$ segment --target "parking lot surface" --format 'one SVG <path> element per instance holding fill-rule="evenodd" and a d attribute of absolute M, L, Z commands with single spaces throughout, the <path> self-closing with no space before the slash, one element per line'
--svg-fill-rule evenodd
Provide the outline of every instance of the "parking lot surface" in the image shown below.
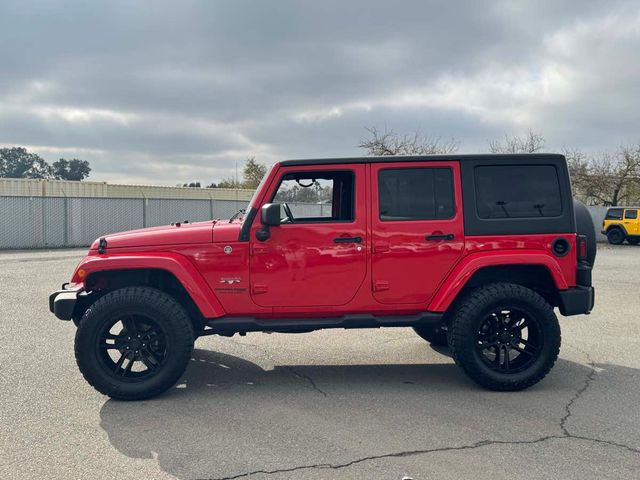
<path fill-rule="evenodd" d="M 640 247 L 613 247 L 599 249 L 595 274 L 596 308 L 592 315 L 562 318 L 563 342 L 560 359 L 548 377 L 530 390 L 513 393 L 488 392 L 472 384 L 443 350 L 436 351 L 409 329 L 330 330 L 298 335 L 256 333 L 231 338 L 209 337 L 198 339 L 190 367 L 179 384 L 160 398 L 136 403 L 116 402 L 95 392 L 82 378 L 73 359 L 74 324 L 57 320 L 48 312 L 47 295 L 67 279 L 84 251 L 0 252 L 0 479 L 74 478 L 109 479 L 159 478 L 198 479 L 403 479 L 473 478 L 478 479 L 531 479 L 640 478 Z"/>

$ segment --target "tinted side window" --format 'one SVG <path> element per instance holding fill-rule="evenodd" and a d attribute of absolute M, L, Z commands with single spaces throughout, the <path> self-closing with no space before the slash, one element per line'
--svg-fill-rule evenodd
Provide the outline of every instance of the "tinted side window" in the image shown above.
<path fill-rule="evenodd" d="M 558 175 L 555 167 L 551 165 L 504 165 L 502 166 L 479 166 L 475 168 L 476 206 L 478 216 L 485 219 L 504 218 L 557 217 L 562 214 L 562 207 Z"/>
<path fill-rule="evenodd" d="M 623 217 L 623 209 L 619 208 L 613 208 L 608 210 L 605 218 L 611 220 L 621 220 Z"/>
<path fill-rule="evenodd" d="M 379 172 L 378 184 L 379 204 L 379 218 L 384 221 L 401 220 L 422 220 L 445 219 L 453 217 L 455 212 L 454 203 L 453 177 L 451 168 L 437 168 L 410 168 L 386 169 Z"/>
<path fill-rule="evenodd" d="M 635 209 L 631 209 L 633 210 L 625 210 L 625 219 L 637 219 L 637 210 Z"/>

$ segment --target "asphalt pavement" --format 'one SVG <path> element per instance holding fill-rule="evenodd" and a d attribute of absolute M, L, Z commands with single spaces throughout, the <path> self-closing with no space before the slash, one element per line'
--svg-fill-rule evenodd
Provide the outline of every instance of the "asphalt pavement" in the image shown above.
<path fill-rule="evenodd" d="M 118 402 L 98 394 L 82 379 L 73 357 L 74 324 L 55 319 L 48 311 L 48 294 L 68 279 L 83 250 L 0 252 L 0 479 L 16 479 L 300 479 L 541 479 L 640 478 L 640 246 L 600 247 L 595 271 L 596 307 L 592 315 L 561 318 L 563 342 L 559 361 L 546 379 L 527 391 L 511 393 L 489 392 L 478 387 L 465 377 L 444 350 L 435 351 L 409 329 L 330 330 L 298 335 L 253 333 L 246 336 L 199 338 L 189 368 L 177 386 L 159 398 L 141 402 Z"/>

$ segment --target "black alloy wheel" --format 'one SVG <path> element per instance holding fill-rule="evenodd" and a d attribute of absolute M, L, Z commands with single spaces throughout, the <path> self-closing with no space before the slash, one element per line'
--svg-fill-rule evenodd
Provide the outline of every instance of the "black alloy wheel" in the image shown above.
<path fill-rule="evenodd" d="M 483 362 L 492 370 L 504 373 L 515 373 L 525 370 L 537 360 L 543 347 L 543 338 L 541 326 L 537 319 L 520 310 L 511 308 L 512 309 L 499 309 L 492 312 L 482 320 L 478 331 L 477 348 Z"/>
<path fill-rule="evenodd" d="M 149 378 L 159 371 L 164 364 L 167 353 L 166 335 L 161 326 L 152 319 L 142 314 L 129 314 L 113 317 L 110 322 L 105 323 L 98 337 L 98 358 L 102 367 L 114 376 L 124 380 L 133 381 Z"/>

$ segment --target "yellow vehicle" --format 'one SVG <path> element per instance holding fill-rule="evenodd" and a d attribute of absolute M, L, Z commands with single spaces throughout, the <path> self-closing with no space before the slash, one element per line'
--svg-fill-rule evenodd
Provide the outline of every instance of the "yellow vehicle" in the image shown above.
<path fill-rule="evenodd" d="M 638 216 L 638 211 L 639 207 L 613 207 L 608 210 L 604 220 L 601 233 L 605 234 L 610 244 L 618 245 L 627 240 L 629 244 L 636 245 L 640 242 L 640 220 Z"/>

